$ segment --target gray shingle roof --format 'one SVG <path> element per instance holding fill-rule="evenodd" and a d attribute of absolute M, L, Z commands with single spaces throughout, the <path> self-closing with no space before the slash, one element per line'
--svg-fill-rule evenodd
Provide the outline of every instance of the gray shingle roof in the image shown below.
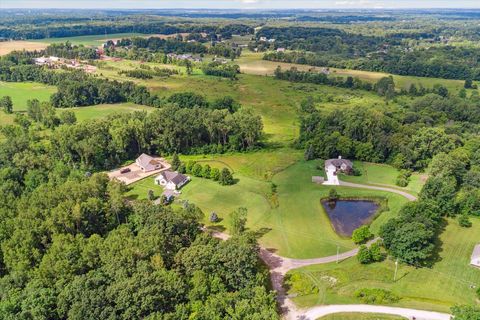
<path fill-rule="evenodd" d="M 155 170 L 157 165 L 161 164 L 159 161 L 152 157 L 144 153 L 142 153 L 137 159 L 138 164 L 146 170 L 148 171 L 151 170 Z"/>
<path fill-rule="evenodd" d="M 165 180 L 173 183 L 178 186 L 179 185 L 185 182 L 188 178 L 188 177 L 180 173 L 171 171 L 165 171 L 160 174 L 164 177 Z"/>
<path fill-rule="evenodd" d="M 345 159 L 330 159 L 325 161 L 325 165 L 326 167 L 330 165 L 331 164 L 335 166 L 336 167 L 341 167 L 344 163 L 348 168 L 352 168 L 353 167 L 353 163 L 349 160 Z"/>

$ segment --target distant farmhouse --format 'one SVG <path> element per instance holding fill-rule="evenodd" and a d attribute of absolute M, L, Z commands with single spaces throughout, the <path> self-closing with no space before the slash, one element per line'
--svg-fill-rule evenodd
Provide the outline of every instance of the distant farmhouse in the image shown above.
<path fill-rule="evenodd" d="M 353 170 L 353 164 L 350 160 L 344 159 L 340 156 L 339 155 L 338 159 L 330 159 L 325 161 L 325 169 L 327 172 L 332 171 L 336 172 L 334 173 L 339 173 L 339 172 L 347 174 L 351 174 Z"/>
<path fill-rule="evenodd" d="M 148 155 L 143 153 L 135 161 L 138 166 L 144 172 L 148 172 L 158 170 L 162 168 L 162 165 L 160 161 Z"/>
<path fill-rule="evenodd" d="M 171 171 L 162 171 L 155 179 L 155 184 L 162 186 L 164 189 L 169 190 L 177 190 L 179 189 L 189 181 L 191 181 L 189 177 L 180 173 Z"/>
<path fill-rule="evenodd" d="M 470 264 L 473 266 L 478 267 L 480 268 L 480 244 L 477 244 L 475 247 L 471 256 L 471 260 Z"/>

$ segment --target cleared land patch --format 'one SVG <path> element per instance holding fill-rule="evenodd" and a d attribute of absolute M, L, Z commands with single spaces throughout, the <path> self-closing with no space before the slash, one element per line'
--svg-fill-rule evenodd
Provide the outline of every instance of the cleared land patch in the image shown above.
<path fill-rule="evenodd" d="M 25 111 L 27 107 L 27 101 L 33 99 L 37 99 L 41 101 L 49 101 L 51 94 L 55 93 L 57 89 L 55 87 L 33 82 L 0 82 L 0 97 L 8 95 L 12 98 L 13 106 L 13 111 Z"/>

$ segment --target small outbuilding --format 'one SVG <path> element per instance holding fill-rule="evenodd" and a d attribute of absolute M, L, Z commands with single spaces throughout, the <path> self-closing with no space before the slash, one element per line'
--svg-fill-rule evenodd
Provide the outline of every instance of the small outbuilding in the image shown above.
<path fill-rule="evenodd" d="M 177 172 L 169 171 L 168 170 L 160 173 L 155 179 L 155 184 L 162 186 L 164 189 L 171 190 L 178 190 L 190 180 L 190 177 L 187 176 Z"/>
<path fill-rule="evenodd" d="M 480 244 L 477 244 L 474 248 L 473 252 L 471 256 L 471 260 L 470 264 L 473 266 L 480 268 Z"/>
<path fill-rule="evenodd" d="M 143 153 L 137 158 L 135 162 L 140 169 L 144 172 L 148 172 L 158 170 L 162 168 L 162 165 L 160 161 L 147 154 Z"/>

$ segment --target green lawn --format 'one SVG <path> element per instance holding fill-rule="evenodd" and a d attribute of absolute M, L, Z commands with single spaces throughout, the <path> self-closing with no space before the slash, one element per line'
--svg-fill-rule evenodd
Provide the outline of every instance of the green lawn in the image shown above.
<path fill-rule="evenodd" d="M 407 187 L 403 188 L 396 185 L 395 183 L 400 171 L 393 167 L 388 165 L 364 162 L 358 161 L 354 161 L 354 167 L 360 170 L 361 176 L 341 175 L 341 180 L 356 183 L 378 185 L 384 185 L 409 192 L 413 194 L 418 194 L 421 190 L 426 180 L 426 175 L 417 173 L 412 174 L 410 181 Z"/>
<path fill-rule="evenodd" d="M 480 270 L 469 265 L 471 253 L 475 244 L 479 242 L 480 226 L 480 219 L 473 219 L 473 227 L 465 229 L 458 226 L 457 220 L 450 220 L 440 238 L 441 242 L 440 259 L 432 268 L 417 268 L 401 265 L 399 269 L 397 281 L 393 282 L 394 262 L 390 260 L 369 265 L 360 265 L 354 257 L 338 264 L 317 265 L 295 270 L 291 273 L 300 273 L 319 288 L 319 293 L 296 297 L 294 301 L 302 307 L 312 306 L 320 304 L 338 304 L 361 303 L 353 294 L 358 288 L 380 288 L 389 290 L 401 297 L 400 301 L 393 305 L 399 306 L 448 312 L 450 307 L 456 304 L 478 304 L 473 286 L 480 286 Z M 330 279 L 335 278 L 337 283 L 325 282 L 326 278 Z"/>
<path fill-rule="evenodd" d="M 91 106 L 70 108 L 62 109 L 58 109 L 58 111 L 65 110 L 70 110 L 74 112 L 76 116 L 78 121 L 84 121 L 90 119 L 96 119 L 105 117 L 111 114 L 118 113 L 128 113 L 136 111 L 145 111 L 149 112 L 155 109 L 147 106 L 132 104 L 134 103 L 121 103 L 119 104 L 107 104 Z"/>
<path fill-rule="evenodd" d="M 370 314 L 362 313 L 337 313 L 339 314 L 334 314 L 319 318 L 319 319 L 316 320 L 402 320 L 407 319 L 399 316 L 395 316 L 382 314 L 378 314 L 374 313 Z"/>
<path fill-rule="evenodd" d="M 271 183 L 260 179 L 254 174 L 247 176 L 237 173 L 233 176 L 240 181 L 232 186 L 222 186 L 215 182 L 208 180 L 194 177 L 190 183 L 183 188 L 181 198 L 197 205 L 202 209 L 208 218 L 209 214 L 214 210 L 223 220 L 218 225 L 228 229 L 230 213 L 239 207 L 246 207 L 248 211 L 248 226 L 253 230 L 263 231 L 264 235 L 260 238 L 260 242 L 267 247 L 277 249 L 279 254 L 290 257 L 299 258 L 311 258 L 335 254 L 339 245 L 341 251 L 346 251 L 356 247 L 350 239 L 338 236 L 331 226 L 329 220 L 319 200 L 326 196 L 331 188 L 311 183 L 311 175 L 323 175 L 323 162 L 317 161 L 306 162 L 302 160 L 286 168 L 273 176 L 272 180 L 278 187 L 278 208 L 274 197 L 271 197 Z M 399 209 L 407 200 L 400 196 L 392 193 L 341 187 L 337 187 L 339 194 L 346 197 L 387 197 L 389 209 L 372 222 L 372 229 L 374 233 L 385 220 L 395 216 Z M 130 195 L 136 198 L 146 198 L 149 189 L 153 189 L 156 195 L 160 195 L 161 189 L 153 184 L 153 178 L 148 178 L 133 185 Z M 244 171 L 248 173 L 248 165 L 242 164 L 238 172 Z M 254 153 L 250 158 L 252 163 L 256 163 Z M 235 166 L 235 161 L 229 160 Z"/>
<path fill-rule="evenodd" d="M 0 82 L 0 97 L 7 95 L 12 98 L 13 106 L 13 111 L 25 111 L 27 107 L 27 101 L 35 98 L 41 101 L 49 101 L 51 95 L 57 91 L 55 87 L 33 82 Z"/>

